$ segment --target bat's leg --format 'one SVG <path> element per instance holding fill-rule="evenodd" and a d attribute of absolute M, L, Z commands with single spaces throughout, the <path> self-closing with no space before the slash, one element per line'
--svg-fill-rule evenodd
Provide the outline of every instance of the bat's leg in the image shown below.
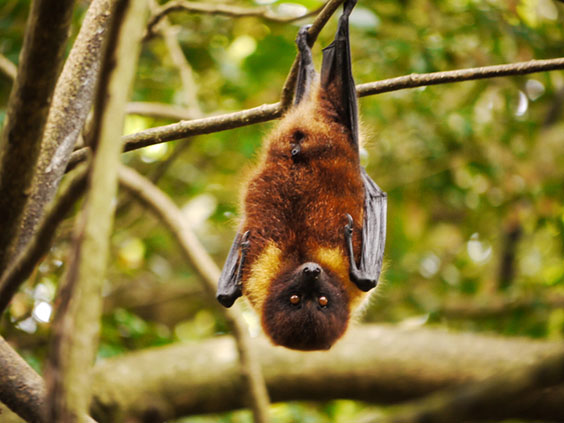
<path fill-rule="evenodd" d="M 312 25 L 306 25 L 301 27 L 296 38 L 296 42 L 299 52 L 299 67 L 294 100 L 294 105 L 299 104 L 305 96 L 309 95 L 310 88 L 314 79 L 316 74 L 313 62 L 311 49 L 307 42 L 308 30 Z"/>
<path fill-rule="evenodd" d="M 327 92 L 327 96 L 333 104 L 343 124 L 350 130 L 353 143 L 358 146 L 358 110 L 355 83 L 352 74 L 349 34 L 349 17 L 358 0 L 347 0 L 344 4 L 343 9 L 343 13 L 339 19 L 338 28 L 333 42 L 323 50 L 323 59 L 321 71 L 321 88 Z"/>
<path fill-rule="evenodd" d="M 237 233 L 225 263 L 218 282 L 218 287 L 216 295 L 217 300 L 225 307 L 231 307 L 235 300 L 242 295 L 242 288 L 241 284 L 242 270 L 246 257 L 249 246 L 249 230 L 242 235 Z M 239 258 L 239 250 L 241 254 Z"/>

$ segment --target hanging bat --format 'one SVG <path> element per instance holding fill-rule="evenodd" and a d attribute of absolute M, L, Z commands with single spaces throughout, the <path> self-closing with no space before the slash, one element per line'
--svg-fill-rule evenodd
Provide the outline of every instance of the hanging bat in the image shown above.
<path fill-rule="evenodd" d="M 307 26 L 300 29 L 296 41 L 299 52 L 299 71 L 293 104 L 267 139 L 261 162 L 247 185 L 243 203 L 244 217 L 227 258 L 218 285 L 217 300 L 226 307 L 230 307 L 238 297 L 244 294 L 261 317 L 262 328 L 275 344 L 298 350 L 329 349 L 345 332 L 353 309 L 357 307 L 368 291 L 376 286 L 381 270 L 385 239 L 387 197 L 360 165 L 357 99 L 351 68 L 348 21 L 356 0 L 346 0 L 334 41 L 324 50 L 320 77 L 315 73 L 311 50 L 307 43 Z"/>

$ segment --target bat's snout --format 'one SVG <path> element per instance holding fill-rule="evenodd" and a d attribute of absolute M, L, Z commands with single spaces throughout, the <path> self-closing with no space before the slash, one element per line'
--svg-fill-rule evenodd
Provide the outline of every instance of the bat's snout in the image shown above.
<path fill-rule="evenodd" d="M 317 279 L 322 272 L 322 270 L 321 266 L 316 263 L 310 262 L 309 262 L 300 266 L 299 271 L 303 276 L 306 280 L 313 280 Z"/>

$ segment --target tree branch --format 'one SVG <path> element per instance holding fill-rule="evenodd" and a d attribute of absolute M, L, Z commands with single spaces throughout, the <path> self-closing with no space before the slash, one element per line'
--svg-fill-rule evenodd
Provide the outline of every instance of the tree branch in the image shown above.
<path fill-rule="evenodd" d="M 330 351 L 304 353 L 273 346 L 262 337 L 251 340 L 251 348 L 257 355 L 273 401 L 350 399 L 365 401 L 376 404 L 393 404 L 427 395 L 438 390 L 524 367 L 529 363 L 544 359 L 561 350 L 561 343 L 457 333 L 429 329 L 403 330 L 388 326 L 364 325 L 352 328 Z M 112 410 L 134 418 L 150 414 L 157 417 L 155 422 L 201 413 L 217 413 L 241 408 L 245 405 L 241 393 L 244 389 L 238 375 L 236 347 L 232 339 L 221 337 L 195 344 L 177 344 L 128 354 L 102 362 L 94 368 L 93 387 L 95 393 L 93 415 L 98 416 L 94 410 Z M 564 387 L 541 391 L 516 401 L 498 404 L 497 419 L 516 417 L 560 421 L 564 413 Z"/>
<path fill-rule="evenodd" d="M 35 235 L 31 241 L 26 247 L 10 265 L 0 279 L 0 316 L 4 312 L 7 306 L 21 285 L 29 276 L 37 264 L 45 254 L 49 251 L 57 229 L 60 223 L 70 211 L 75 202 L 83 193 L 86 187 L 87 168 L 83 168 L 74 175 L 70 183 L 66 187 L 62 189 L 59 196 L 47 210 L 44 215 Z"/>
<path fill-rule="evenodd" d="M 171 232 L 176 239 L 186 257 L 201 276 L 204 283 L 204 287 L 209 297 L 215 303 L 216 284 L 221 273 L 196 236 L 186 224 L 181 212 L 172 201 L 164 193 L 145 178 L 132 169 L 122 166 L 119 172 L 120 182 L 131 194 L 160 219 Z M 248 331 L 241 314 L 237 308 L 227 309 L 218 306 L 233 330 L 237 345 L 241 366 L 241 371 L 244 377 L 246 388 L 245 392 L 250 392 L 251 406 L 256 423 L 268 421 L 268 407 L 269 401 L 265 383 L 258 362 L 258 358 L 250 346 Z"/>
<path fill-rule="evenodd" d="M 9 99 L 6 120 L 0 139 L 0 219 L 2 226 L 0 233 L 0 274 L 3 270 L 11 257 L 14 238 L 19 228 L 26 202 L 31 191 L 33 176 L 40 150 L 42 136 L 52 95 L 62 62 L 73 10 L 74 0 L 35 0 L 32 4 L 26 27 L 18 73 Z"/>
<path fill-rule="evenodd" d="M 308 45 L 312 47 L 322 29 L 344 0 L 330 0 L 325 5 L 308 30 Z M 298 56 L 296 56 L 285 81 L 282 88 L 280 101 L 282 109 L 285 111 L 290 105 L 293 99 L 295 85 L 296 83 L 299 63 Z"/>
<path fill-rule="evenodd" d="M 118 0 L 111 12 L 112 19 L 104 52 L 94 111 L 92 141 L 95 151 L 89 175 L 89 189 L 83 206 L 83 210 L 75 228 L 75 241 L 64 281 L 61 287 L 59 297 L 60 304 L 53 323 L 47 382 L 49 395 L 47 416 L 50 422 L 74 423 L 87 411 L 90 403 L 90 370 L 95 358 L 101 313 L 101 297 L 108 255 L 114 208 L 111 203 L 117 191 L 117 173 L 121 148 L 119 137 L 123 130 L 125 106 L 129 96 L 140 50 L 140 42 L 148 9 L 146 0 Z"/>
<path fill-rule="evenodd" d="M 481 419 L 490 419 L 496 415 L 499 404 L 519 403 L 521 399 L 534 392 L 538 392 L 545 388 L 553 387 L 564 383 L 564 353 L 561 351 L 553 356 L 531 363 L 524 364 L 523 367 L 499 374 L 482 381 L 467 384 L 432 395 L 415 404 L 407 406 L 405 410 L 392 416 L 389 421 L 396 423 L 437 423 L 460 422 Z M 564 410 L 561 410 L 560 418 L 564 417 Z M 375 418 L 375 422 L 381 420 Z"/>
<path fill-rule="evenodd" d="M 559 70 L 564 69 L 564 58 L 554 58 L 556 59 L 534 60 L 510 64 L 496 65 L 482 67 L 432 73 L 424 74 L 412 74 L 395 78 L 363 84 L 357 86 L 357 92 L 360 97 L 368 96 L 403 89 L 465 81 L 498 77 L 522 75 L 546 71 Z"/>
<path fill-rule="evenodd" d="M 14 81 L 16 79 L 17 75 L 17 66 L 13 63 L 7 58 L 3 55 L 0 54 L 0 72 L 7 76 L 10 80 Z"/>
<path fill-rule="evenodd" d="M 200 13 L 217 15 L 221 15 L 229 17 L 257 17 L 272 22 L 287 23 L 296 21 L 316 14 L 319 9 L 312 11 L 300 16 L 294 17 L 288 17 L 278 16 L 271 11 L 269 7 L 247 8 L 223 4 L 212 4 L 181 0 L 174 0 L 166 3 L 157 10 L 153 14 L 149 21 L 145 38 L 149 38 L 154 33 L 155 27 L 161 20 L 171 13 L 179 11 L 184 11 L 192 13 Z"/>
<path fill-rule="evenodd" d="M 183 121 L 168 125 L 152 128 L 132 134 L 123 137 L 124 145 L 124 151 L 130 151 L 156 144 L 196 135 L 208 134 L 268 121 L 280 117 L 284 111 L 281 103 L 262 105 L 254 108 L 227 114 L 188 121 Z M 485 67 L 425 74 L 415 74 L 358 85 L 357 92 L 360 97 L 421 86 L 434 85 L 471 80 L 514 75 L 520 75 L 545 71 L 564 69 L 564 58 L 543 60 L 536 60 L 505 65 L 497 65 Z M 88 156 L 88 147 L 74 151 L 69 164 L 69 170 Z"/>
<path fill-rule="evenodd" d="M 45 402 L 46 390 L 42 379 L 12 348 L 1 336 L 0 339 L 0 367 L 2 370 L 0 373 L 0 400 L 21 417 L 29 422 L 42 422 L 42 413 Z"/>
<path fill-rule="evenodd" d="M 11 410 L 30 423 L 38 423 L 44 421 L 44 408 L 46 401 L 46 391 L 43 380 L 0 335 L 0 367 L 2 370 L 0 373 L 0 401 L 8 406 Z M 85 415 L 83 419 L 84 423 L 97 423 L 90 417 Z"/>
<path fill-rule="evenodd" d="M 180 106 L 162 103 L 148 102 L 129 102 L 126 107 L 126 113 L 131 114 L 176 120 L 191 120 L 199 117 L 194 111 Z"/>
<path fill-rule="evenodd" d="M 504 296 L 489 295 L 487 298 L 478 298 L 471 301 L 467 299 L 451 300 L 447 301 L 439 308 L 432 312 L 449 319 L 477 319 L 498 317 L 521 310 L 530 310 L 537 307 L 551 309 L 564 308 L 564 296 L 560 295 L 531 295 L 514 298 L 508 298 Z"/>
<path fill-rule="evenodd" d="M 90 5 L 73 46 L 65 63 L 55 89 L 45 128 L 41 149 L 33 181 L 31 195 L 27 202 L 14 254 L 18 253 L 32 237 L 46 205 L 53 199 L 66 168 L 71 153 L 83 127 L 92 104 L 102 53 L 103 40 L 107 32 L 107 26 L 111 16 L 110 11 L 117 0 L 95 0 Z"/>
<path fill-rule="evenodd" d="M 188 106 L 188 111 L 198 117 L 202 117 L 202 112 L 199 106 L 197 91 L 197 87 L 195 82 L 192 68 L 188 62 L 177 38 L 177 30 L 171 26 L 166 16 L 163 16 L 160 27 L 160 32 L 163 37 L 171 59 L 179 74 L 182 82 L 182 90 L 184 103 Z M 150 5 L 152 11 L 159 10 L 159 5 L 156 0 L 151 0 Z M 150 28 L 151 23 L 147 24 Z"/>

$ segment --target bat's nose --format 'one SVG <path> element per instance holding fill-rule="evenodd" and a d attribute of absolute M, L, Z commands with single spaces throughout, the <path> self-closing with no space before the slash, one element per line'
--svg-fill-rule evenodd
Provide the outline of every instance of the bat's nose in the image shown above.
<path fill-rule="evenodd" d="M 320 274 L 322 269 L 321 268 L 317 263 L 309 262 L 302 265 L 302 272 L 304 276 L 308 279 L 316 279 L 319 275 Z"/>

